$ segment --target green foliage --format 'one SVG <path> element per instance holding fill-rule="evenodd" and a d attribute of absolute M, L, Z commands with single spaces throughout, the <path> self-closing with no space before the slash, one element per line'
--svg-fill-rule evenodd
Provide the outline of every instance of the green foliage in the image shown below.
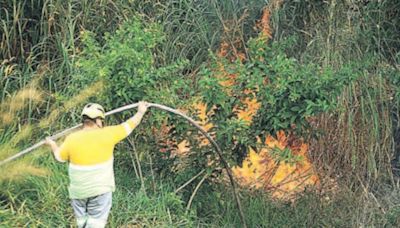
<path fill-rule="evenodd" d="M 379 72 L 382 76 L 386 77 L 389 83 L 390 83 L 390 87 L 392 88 L 392 95 L 390 99 L 392 100 L 396 107 L 400 107 L 400 69 L 395 69 L 397 68 L 389 66 L 385 65 L 387 66 L 381 66 L 381 68 Z"/>
<path fill-rule="evenodd" d="M 68 184 L 67 165 L 56 162 L 50 155 L 45 157 L 41 157 L 40 162 L 48 167 L 50 171 L 49 175 L 45 177 L 29 177 L 20 182 L 0 182 L 0 227 L 63 227 L 75 224 L 75 220 L 68 196 L 67 188 Z M 153 227 L 175 227 L 179 226 L 190 227 L 194 227 L 195 221 L 191 213 L 186 214 L 184 208 L 184 203 L 178 195 L 174 194 L 170 185 L 162 182 L 157 182 L 158 188 L 146 193 L 140 190 L 140 181 L 129 174 L 127 169 L 116 167 L 116 175 L 121 178 L 116 179 L 117 185 L 117 189 L 113 195 L 113 207 L 108 222 L 111 227 L 117 227 L 135 225 Z M 150 187 L 150 182 L 145 184 Z"/>
<path fill-rule="evenodd" d="M 212 120 L 215 125 L 216 138 L 227 157 L 243 157 L 248 145 L 254 145 L 256 135 L 274 132 L 294 126 L 299 133 L 309 133 L 308 117 L 333 109 L 333 114 L 323 115 L 319 123 L 325 123 L 326 138 L 321 139 L 326 147 L 315 147 L 315 152 L 320 161 L 315 161 L 316 166 L 327 167 L 334 174 L 341 172 L 355 178 L 388 177 L 392 180 L 389 163 L 395 148 L 392 130 L 396 130 L 400 98 L 399 61 L 399 2 L 395 0 L 369 1 L 283 1 L 281 8 L 273 17 L 274 42 L 267 46 L 254 40 L 249 42 L 249 61 L 232 64 L 225 60 L 213 60 L 197 75 L 197 67 L 208 60 L 207 51 L 216 49 L 223 39 L 245 43 L 255 33 L 253 25 L 266 1 L 160 1 L 155 4 L 152 0 L 134 1 L 117 0 L 113 1 L 24 1 L 8 0 L 1 3 L 0 54 L 0 86 L 3 101 L 36 77 L 45 74 L 41 85 L 48 96 L 40 105 L 33 104 L 17 113 L 10 129 L 0 129 L 0 142 L 7 143 L 24 123 L 36 122 L 53 110 L 57 110 L 77 92 L 98 80 L 105 81 L 105 88 L 94 101 L 103 103 L 109 108 L 143 99 L 177 107 L 192 102 L 189 97 L 200 92 L 207 104 L 217 106 L 217 111 Z M 184 203 L 194 186 L 188 186 L 183 196 L 172 194 L 173 188 L 157 182 L 159 188 L 147 195 L 137 191 L 139 184 L 129 178 L 133 176 L 131 171 L 124 172 L 117 171 L 117 179 L 122 186 L 115 195 L 116 206 L 110 219 L 112 226 L 133 225 L 174 227 L 178 226 L 197 227 L 205 217 L 208 222 L 200 225 L 215 227 L 234 227 L 240 224 L 233 200 L 226 190 L 226 186 L 213 192 L 203 186 L 194 201 L 197 218 L 183 214 Z M 383 197 L 365 199 L 350 191 L 351 198 L 337 200 L 329 204 L 319 201 L 317 196 L 307 196 L 294 205 L 277 203 L 258 195 L 242 193 L 244 205 L 249 226 L 283 226 L 287 227 L 308 226 L 399 226 L 399 200 L 391 200 L 392 207 L 377 205 Z M 30 177 L 23 183 L 12 182 L 0 185 L 0 226 L 9 227 L 22 226 L 55 227 L 73 223 L 72 212 L 66 197 L 66 168 L 48 161 L 39 162 L 55 173 L 47 177 Z M 178 159 L 173 161 L 157 154 L 158 147 L 149 132 L 144 132 L 142 155 L 146 153 L 154 155 L 154 169 L 164 168 L 161 177 L 163 181 L 172 176 L 174 185 L 183 183 L 207 165 L 205 157 L 212 154 L 212 148 L 197 148 L 193 139 L 193 152 L 184 171 L 171 173 L 168 167 L 185 162 Z M 235 106 L 245 108 L 239 100 L 254 95 L 243 93 L 244 89 L 255 89 L 262 106 L 251 126 L 237 119 L 232 111 Z M 214 73 L 219 67 L 217 61 L 221 61 L 227 72 L 239 75 L 230 95 L 220 84 Z M 183 120 L 168 116 L 168 121 L 177 124 L 173 135 L 180 140 L 195 138 L 185 134 L 190 128 Z M 165 120 L 165 113 L 152 112 L 145 126 L 139 127 L 138 132 Z M 57 128 L 79 121 L 73 110 L 62 117 Z M 283 161 L 297 160 L 286 150 L 274 154 Z M 343 67 L 344 62 L 360 62 L 365 64 L 364 55 L 374 60 L 366 66 L 355 65 Z M 17 145 L 24 147 L 44 135 L 36 133 Z M 288 45 L 282 45 L 289 33 L 298 38 Z M 149 164 L 140 157 L 143 167 Z M 361 78 L 346 84 L 361 74 Z M 134 18 L 124 24 L 125 18 Z M 352 180 L 348 185 L 357 186 Z M 73 64 L 76 59 L 77 69 Z"/>
<path fill-rule="evenodd" d="M 113 207 L 108 222 L 109 227 L 139 226 L 152 227 L 241 227 L 241 222 L 237 215 L 237 208 L 230 192 L 226 190 L 226 185 L 206 184 L 202 186 L 194 199 L 191 212 L 185 213 L 186 202 L 182 195 L 173 193 L 177 186 L 172 177 L 160 179 L 156 178 L 154 184 L 149 177 L 145 182 L 146 193 L 140 189 L 140 181 L 133 176 L 127 166 L 121 166 L 123 160 L 116 160 L 120 164 L 115 166 L 117 188 L 113 195 Z M 396 187 L 385 190 L 390 193 L 386 199 L 379 198 L 381 205 L 377 205 L 374 198 L 365 198 L 361 189 L 357 192 L 344 189 L 333 199 L 322 198 L 318 195 L 312 194 L 302 196 L 294 203 L 279 202 L 272 200 L 260 192 L 241 192 L 241 200 L 248 227 L 296 227 L 300 226 L 317 227 L 355 226 L 360 225 L 398 227 L 399 223 L 399 191 Z M 64 227 L 75 223 L 71 206 L 67 194 L 67 166 L 57 163 L 50 155 L 40 157 L 38 162 L 49 168 L 50 174 L 45 177 L 30 177 L 20 182 L 4 182 L 0 184 L 0 227 Z M 144 175 L 149 174 L 150 170 L 144 170 Z M 185 188 L 189 194 L 193 192 Z M 382 213 L 382 209 L 386 210 L 386 214 Z"/>
<path fill-rule="evenodd" d="M 244 145 L 254 144 L 255 136 L 259 135 L 274 134 L 280 130 L 289 131 L 294 131 L 299 135 L 308 136 L 311 131 L 309 118 L 324 112 L 332 111 L 337 106 L 337 98 L 345 87 L 360 75 L 357 66 L 345 66 L 337 70 L 327 67 L 322 67 L 312 63 L 302 64 L 295 59 L 289 57 L 284 53 L 285 43 L 274 42 L 268 45 L 262 39 L 253 39 L 248 42 L 249 50 L 249 60 L 244 62 L 237 61 L 233 63 L 214 57 L 214 61 L 208 66 L 204 66 L 201 72 L 200 89 L 203 99 L 210 107 L 216 105 L 218 109 L 213 119 L 218 128 L 217 138 L 219 143 L 223 145 L 224 149 L 230 151 L 235 151 L 239 144 Z M 235 107 L 249 108 L 243 107 L 242 100 L 255 98 L 260 102 L 261 106 L 249 127 L 236 117 L 233 111 Z M 226 78 L 217 76 L 222 74 L 229 75 L 235 75 L 235 84 L 228 88 L 224 88 L 221 84 Z M 255 91 L 248 94 L 244 91 Z"/>
<path fill-rule="evenodd" d="M 294 165 L 298 163 L 299 162 L 303 161 L 303 157 L 298 155 L 293 155 L 290 149 L 289 148 L 285 148 L 282 150 L 277 147 L 275 147 L 270 152 L 275 161 L 280 162 L 288 163 L 292 165 Z"/>
<path fill-rule="evenodd" d="M 272 47 L 262 48 L 263 43 L 256 40 L 252 40 L 250 45 L 251 55 L 253 62 L 247 65 L 248 73 L 242 77 L 245 80 L 254 80 L 259 81 L 264 78 L 267 82 L 260 85 L 259 99 L 262 103 L 255 125 L 259 127 L 265 132 L 276 132 L 280 130 L 288 130 L 295 127 L 299 134 L 303 133 L 308 130 L 309 126 L 308 118 L 323 112 L 332 111 L 336 106 L 337 96 L 339 96 L 345 85 L 349 83 L 359 75 L 356 68 L 344 67 L 338 70 L 334 70 L 328 67 L 323 68 L 313 63 L 305 64 L 287 56 L 273 43 Z"/>
<path fill-rule="evenodd" d="M 250 227 L 354 227 L 361 224 L 368 226 L 386 227 L 397 227 L 400 223 L 399 218 L 394 216 L 398 215 L 398 193 L 390 199 L 385 199 L 384 207 L 390 208 L 386 214 L 380 212 L 379 206 L 375 203 L 373 199 L 365 197 L 360 189 L 354 192 L 348 189 L 342 189 L 333 199 L 328 196 L 321 197 L 321 195 L 313 194 L 307 194 L 303 195 L 293 203 L 276 201 L 268 197 L 262 192 L 247 192 L 243 191 L 241 200 L 245 213 L 247 225 Z M 202 215 L 206 223 L 219 227 L 241 227 L 240 220 L 237 215 L 237 209 L 231 195 L 225 191 L 223 186 L 217 186 L 215 190 L 204 192 L 201 196 L 203 200 L 193 205 L 197 208 L 197 213 Z M 390 190 L 396 191 L 396 187 Z"/>
<path fill-rule="evenodd" d="M 314 124 L 321 126 L 324 133 L 318 142 L 315 149 L 311 151 L 311 156 L 319 159 L 314 161 L 317 164 L 327 164 L 335 176 L 341 176 L 351 185 L 362 180 L 367 186 L 379 179 L 393 178 L 392 164 L 397 164 L 396 160 L 391 164 L 390 160 L 399 157 L 399 145 L 398 141 L 399 131 L 398 116 L 400 104 L 396 93 L 399 87 L 397 81 L 399 69 L 399 50 L 400 44 L 398 23 L 400 18 L 399 1 L 393 0 L 384 0 L 380 1 L 287 1 L 283 3 L 280 10 L 273 16 L 274 39 L 280 42 L 287 39 L 288 35 L 292 35 L 297 38 L 285 51 L 289 56 L 294 57 L 302 63 L 307 63 L 311 62 L 339 69 L 346 63 L 360 63 L 357 67 L 361 74 L 359 78 L 349 85 L 338 98 L 339 107 L 327 115 L 321 115 Z M 339 157 L 346 159 L 335 159 Z"/>
<path fill-rule="evenodd" d="M 392 207 L 386 215 L 387 220 L 389 225 L 394 227 L 395 226 L 400 224 L 400 206 Z"/>
<path fill-rule="evenodd" d="M 156 67 L 154 61 L 153 50 L 155 46 L 163 41 L 164 37 L 159 26 L 155 23 L 146 25 L 138 18 L 134 18 L 122 24 L 114 34 L 106 33 L 103 40 L 97 41 L 92 33 L 85 31 L 81 37 L 85 46 L 82 52 L 77 59 L 76 64 L 80 73 L 75 74 L 73 78 L 74 82 L 73 89 L 78 91 L 95 82 L 101 80 L 105 82 L 105 87 L 103 91 L 99 91 L 99 100 L 107 107 L 115 107 L 135 101 L 146 100 L 154 102 L 161 101 L 165 104 L 175 104 L 179 99 L 179 95 L 187 93 L 187 86 L 181 78 L 180 73 L 185 64 L 185 61 L 177 62 L 168 66 Z"/>

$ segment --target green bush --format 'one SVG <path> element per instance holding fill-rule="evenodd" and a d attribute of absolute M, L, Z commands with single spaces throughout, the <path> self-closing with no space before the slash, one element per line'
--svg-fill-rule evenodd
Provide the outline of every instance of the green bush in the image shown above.
<path fill-rule="evenodd" d="M 284 52 L 286 43 L 282 42 L 265 43 L 263 39 L 253 39 L 248 42 L 249 59 L 243 62 L 237 61 L 232 63 L 226 60 L 215 57 L 210 65 L 206 65 L 202 68 L 200 82 L 200 89 L 203 99 L 210 107 L 214 105 L 218 107 L 213 120 L 218 128 L 217 140 L 228 151 L 235 151 L 240 152 L 240 148 L 246 145 L 255 145 L 256 136 L 274 134 L 280 130 L 292 131 L 301 136 L 309 136 L 311 132 L 309 118 L 334 109 L 337 103 L 337 99 L 344 87 L 360 75 L 357 66 L 346 66 L 337 70 L 327 67 L 322 67 L 312 63 L 305 64 L 287 56 Z M 255 96 L 261 105 L 250 126 L 246 125 L 233 114 L 233 108 L 244 106 L 241 102 L 244 98 L 252 98 Z M 227 74 L 236 75 L 235 83 L 229 92 L 219 83 L 224 79 L 217 78 L 215 74 L 221 74 L 221 67 Z M 243 93 L 247 90 L 256 91 L 253 93 Z"/>
<path fill-rule="evenodd" d="M 104 81 L 104 90 L 99 92 L 99 102 L 103 104 L 107 107 L 116 107 L 141 100 L 156 102 L 162 101 L 162 103 L 172 105 L 180 101 L 180 96 L 185 96 L 188 90 L 184 80 L 182 80 L 181 72 L 187 62 L 183 60 L 170 65 L 159 67 L 155 66 L 153 51 L 156 45 L 164 42 L 164 36 L 158 24 L 145 24 L 138 18 L 133 18 L 120 26 L 114 34 L 106 33 L 103 40 L 96 40 L 94 34 L 86 31 L 81 34 L 81 37 L 84 47 L 77 59 L 76 64 L 78 71 L 73 77 L 74 83 L 71 87 L 77 91 L 82 89 L 95 82 L 100 80 Z"/>

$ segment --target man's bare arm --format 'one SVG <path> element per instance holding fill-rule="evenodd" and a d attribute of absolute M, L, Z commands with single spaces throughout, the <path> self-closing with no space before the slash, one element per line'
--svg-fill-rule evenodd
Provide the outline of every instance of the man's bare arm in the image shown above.
<path fill-rule="evenodd" d="M 46 138 L 46 143 L 51 149 L 57 161 L 61 162 L 65 162 L 62 158 L 61 160 L 60 152 L 60 148 L 54 140 L 53 140 L 49 137 Z"/>
<path fill-rule="evenodd" d="M 139 101 L 138 111 L 133 117 L 129 119 L 123 124 L 128 134 L 128 135 L 132 132 L 134 128 L 139 125 L 145 113 L 146 113 L 148 104 L 145 102 L 141 101 L 140 103 Z"/>

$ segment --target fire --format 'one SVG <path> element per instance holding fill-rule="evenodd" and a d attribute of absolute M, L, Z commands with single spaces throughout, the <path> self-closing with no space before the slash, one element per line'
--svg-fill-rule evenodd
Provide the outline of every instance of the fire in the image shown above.
<path fill-rule="evenodd" d="M 260 31 L 260 33 L 259 38 L 262 39 L 267 40 L 272 38 L 272 32 L 270 26 L 270 15 L 271 17 L 270 9 L 267 7 L 266 6 L 263 10 L 263 12 L 262 16 L 260 20 L 256 25 L 256 26 Z"/>
<path fill-rule="evenodd" d="M 234 107 L 233 111 L 236 115 L 238 119 L 243 120 L 246 124 L 250 125 L 254 116 L 256 115 L 257 111 L 261 106 L 260 101 L 259 103 L 255 97 L 255 92 L 253 91 L 245 91 L 245 94 L 249 94 L 249 93 L 253 94 L 253 98 L 251 98 L 247 97 L 240 100 L 243 106 L 243 108 L 239 108 L 238 106 Z"/>
<path fill-rule="evenodd" d="M 248 149 L 248 154 L 241 165 L 232 168 L 232 173 L 240 185 L 256 189 L 261 189 L 271 193 L 272 197 L 279 199 L 293 199 L 295 195 L 303 191 L 309 186 L 317 186 L 320 182 L 318 177 L 307 155 L 308 149 L 308 145 L 302 139 L 296 138 L 293 134 L 286 135 L 283 131 L 279 131 L 275 137 L 267 135 L 264 141 L 258 140 L 259 148 L 255 149 L 250 147 Z M 241 104 L 236 106 L 232 110 L 238 120 L 242 120 L 249 126 L 262 105 L 257 99 L 258 88 L 246 89 L 241 93 L 245 96 L 239 98 Z M 211 119 L 214 114 L 216 107 L 208 108 L 207 104 L 203 102 L 199 102 L 190 108 L 195 111 L 195 115 L 198 119 L 197 123 L 207 132 L 214 136 L 213 130 L 214 126 Z M 232 95 L 232 88 L 236 83 L 237 74 L 228 73 L 223 63 L 219 61 L 218 66 L 215 70 L 215 77 L 218 78 L 226 93 Z M 268 8 L 264 8 L 261 20 L 256 25 L 260 32 L 259 38 L 266 41 L 272 37 L 271 29 L 269 24 L 270 16 L 270 12 Z M 233 56 L 229 54 L 232 47 L 228 42 L 222 41 L 220 49 L 217 53 L 218 58 L 225 58 L 233 62 L 236 58 L 243 62 L 245 55 L 235 50 Z M 184 157 L 189 153 L 191 148 L 190 143 L 186 140 L 179 142 L 174 142 L 176 146 L 172 146 L 172 154 Z M 208 139 L 202 137 L 197 137 L 200 147 L 209 145 Z M 289 154 L 293 159 L 280 158 L 281 154 Z"/>
<path fill-rule="evenodd" d="M 263 143 L 261 147 L 257 153 L 253 148 L 249 148 L 249 152 L 242 164 L 242 167 L 237 166 L 232 168 L 232 172 L 237 179 L 240 185 L 250 187 L 256 189 L 262 189 L 271 193 L 272 197 L 279 199 L 292 199 L 297 194 L 304 191 L 309 186 L 314 186 L 319 185 L 319 179 L 314 170 L 313 167 L 306 154 L 308 150 L 308 145 L 301 140 L 295 139 L 289 142 L 287 137 L 283 131 L 279 131 L 276 138 L 269 135 Z M 273 156 L 273 150 L 289 150 L 296 159 L 292 162 L 288 161 L 280 161 L 279 158 Z"/>
<path fill-rule="evenodd" d="M 190 151 L 190 142 L 187 140 L 182 140 L 181 142 L 177 142 L 169 139 L 166 139 L 165 135 L 172 129 L 166 125 L 164 125 L 158 135 L 164 135 L 158 138 L 162 138 L 161 143 L 165 147 L 161 150 L 163 152 L 168 150 L 171 151 L 171 156 L 180 156 L 182 157 L 187 155 Z M 199 102 L 191 107 L 192 111 L 193 109 L 198 120 L 196 122 L 207 132 L 211 132 L 211 136 L 213 136 L 212 130 L 214 126 L 211 122 L 209 117 L 213 115 L 216 108 L 214 105 L 208 112 L 207 109 L 207 104 L 203 103 L 204 102 Z M 200 147 L 203 147 L 209 145 L 209 141 L 203 136 L 199 136 L 197 139 Z"/>

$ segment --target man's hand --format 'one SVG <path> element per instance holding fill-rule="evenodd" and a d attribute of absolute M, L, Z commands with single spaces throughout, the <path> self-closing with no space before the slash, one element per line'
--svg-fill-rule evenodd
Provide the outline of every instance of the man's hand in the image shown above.
<path fill-rule="evenodd" d="M 148 103 L 144 101 L 140 101 L 138 107 L 138 112 L 142 114 L 145 114 L 147 110 L 148 106 Z"/>
<path fill-rule="evenodd" d="M 51 137 L 46 137 L 45 142 L 46 145 L 50 146 L 53 153 L 57 161 L 58 160 L 60 162 L 65 162 L 65 161 L 61 159 L 60 155 L 60 151 L 59 151 L 60 149 L 55 141 L 50 138 Z"/>
<path fill-rule="evenodd" d="M 45 142 L 45 144 L 51 147 L 57 146 L 56 142 L 49 137 L 46 137 Z"/>
<path fill-rule="evenodd" d="M 138 101 L 138 110 L 135 115 L 124 123 L 123 124 L 127 133 L 128 136 L 133 130 L 135 128 L 139 125 L 143 117 L 147 110 L 149 105 L 148 103 L 144 101 L 140 101 L 139 103 Z"/>

